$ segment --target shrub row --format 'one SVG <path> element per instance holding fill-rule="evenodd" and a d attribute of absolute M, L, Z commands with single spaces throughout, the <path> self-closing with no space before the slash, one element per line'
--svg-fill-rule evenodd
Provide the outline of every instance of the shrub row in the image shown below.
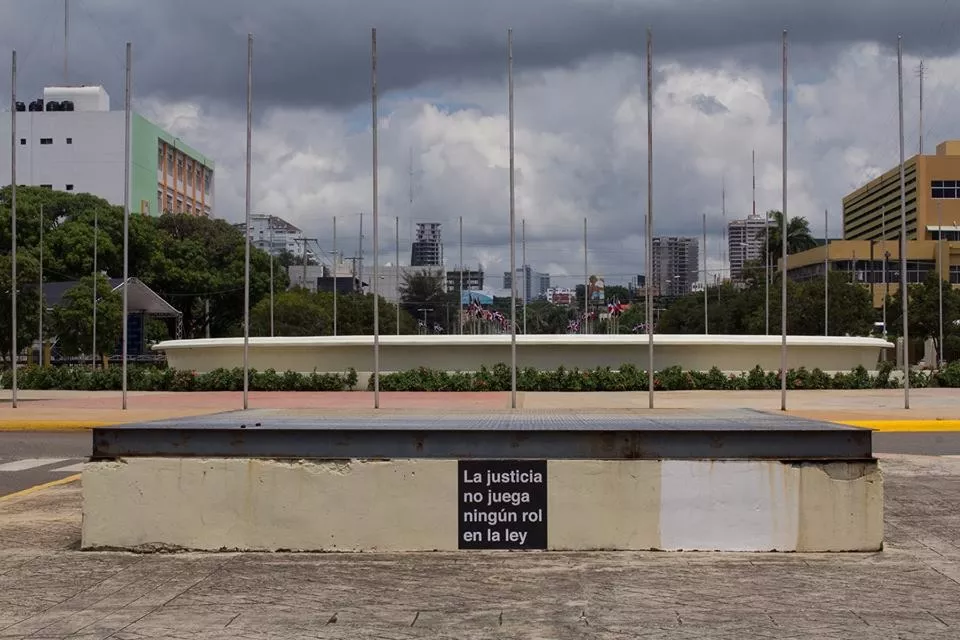
<path fill-rule="evenodd" d="M 243 368 L 219 369 L 204 373 L 151 366 L 128 365 L 128 389 L 135 391 L 240 391 L 243 387 Z M 118 366 L 95 370 L 81 366 L 40 367 L 32 365 L 18 369 L 18 388 L 27 389 L 97 390 L 120 390 L 122 385 L 122 369 Z M 357 384 L 357 373 L 352 369 L 342 374 L 279 372 L 272 369 L 261 371 L 250 369 L 249 389 L 256 391 L 338 391 L 354 388 Z M 3 371 L 2 388 L 11 388 L 11 371 Z"/>
<path fill-rule="evenodd" d="M 559 368 L 551 372 L 531 368 L 517 369 L 517 389 L 524 391 L 642 391 L 648 388 L 646 372 L 629 363 L 617 369 L 599 368 L 586 370 Z M 424 368 L 380 375 L 380 389 L 384 391 L 505 391 L 511 388 L 509 365 L 499 364 L 473 373 L 438 371 Z M 152 366 L 130 365 L 128 369 L 128 389 L 135 391 L 240 391 L 243 386 L 243 370 L 238 368 L 199 373 Z M 655 373 L 654 384 L 656 390 L 771 390 L 780 388 L 780 372 L 765 371 L 758 366 L 752 370 L 738 375 L 723 373 L 717 366 L 707 372 L 686 371 L 674 366 Z M 18 387 L 24 389 L 103 390 L 120 390 L 122 382 L 120 366 L 95 370 L 81 366 L 41 367 L 33 365 L 18 369 Z M 885 362 L 873 376 L 861 366 L 848 373 L 828 374 L 818 369 L 790 369 L 787 374 L 788 389 L 869 389 L 902 387 L 901 382 L 892 376 L 893 366 Z M 356 388 L 358 377 L 353 368 L 343 373 L 318 373 L 278 372 L 272 369 L 261 371 L 250 369 L 249 389 L 256 391 L 338 391 Z M 960 388 L 960 361 L 954 361 L 939 372 L 911 372 L 911 386 L 918 388 L 934 386 Z M 0 378 L 3 388 L 11 387 L 11 373 L 7 369 Z M 373 380 L 371 376 L 367 389 L 372 389 Z"/>
<path fill-rule="evenodd" d="M 517 389 L 524 391 L 639 391 L 648 389 L 647 373 L 633 365 L 625 364 L 616 369 L 600 368 L 584 370 L 560 367 L 553 371 L 541 371 L 533 368 L 517 369 Z M 424 368 L 380 375 L 380 389 L 386 391 L 503 391 L 511 389 L 510 369 L 508 365 L 499 364 L 489 369 L 484 367 L 475 373 L 437 371 Z M 737 375 L 723 373 L 717 366 L 707 372 L 685 371 L 677 366 L 654 373 L 654 389 L 667 391 L 686 390 L 771 390 L 781 388 L 780 372 L 762 370 L 758 365 L 753 370 Z M 790 369 L 787 374 L 788 389 L 869 389 L 902 387 L 901 380 L 892 377 L 893 366 L 885 362 L 874 376 L 861 366 L 848 373 L 841 372 L 831 375 L 817 369 Z M 911 387 L 921 388 L 934 386 L 960 387 L 960 360 L 935 373 L 910 372 Z M 367 388 L 372 388 L 372 377 Z"/>

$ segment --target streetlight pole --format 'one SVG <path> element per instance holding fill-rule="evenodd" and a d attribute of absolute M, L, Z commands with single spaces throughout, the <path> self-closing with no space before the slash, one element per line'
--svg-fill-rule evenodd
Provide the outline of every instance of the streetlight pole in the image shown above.
<path fill-rule="evenodd" d="M 648 162 L 647 193 L 646 238 L 647 243 L 646 260 L 647 293 L 646 298 L 646 319 L 648 339 L 648 402 L 650 410 L 654 408 L 654 356 L 653 333 L 653 316 L 652 299 L 650 293 L 650 285 L 652 270 L 653 192 L 653 145 L 652 110 L 653 103 L 652 90 L 652 30 L 647 28 L 647 63 L 646 67 L 647 101 L 647 158 Z"/>
<path fill-rule="evenodd" d="M 706 221 L 706 215 L 704 212 L 703 217 L 703 267 L 704 301 L 704 309 L 705 335 L 709 335 L 708 322 L 708 303 L 707 270 L 707 260 Z"/>
<path fill-rule="evenodd" d="M 783 30 L 782 94 L 782 109 L 783 113 L 782 122 L 782 195 L 781 252 L 782 264 L 781 271 L 781 410 L 786 412 L 787 378 L 787 262 L 788 245 L 787 176 L 787 65 L 787 29 Z"/>
<path fill-rule="evenodd" d="M 252 153 L 252 75 L 253 53 L 253 34 L 248 32 L 247 78 L 246 95 L 246 147 L 245 170 L 245 243 L 244 296 L 244 332 L 243 365 L 244 372 L 243 381 L 243 410 L 249 409 L 249 317 L 250 295 L 250 245 L 251 175 Z"/>
<path fill-rule="evenodd" d="M 334 259 L 333 274 L 333 336 L 337 336 L 337 308 L 338 290 L 337 275 L 339 264 L 339 256 L 337 250 L 337 227 L 336 216 L 333 216 L 333 255 Z"/>
<path fill-rule="evenodd" d="M 516 410 L 516 369 L 517 365 L 516 348 L 516 299 L 515 212 L 515 144 L 514 121 L 514 90 L 513 67 L 513 31 L 510 27 L 507 34 L 508 38 L 508 100 L 509 122 L 509 206 L 510 228 L 510 267 L 512 276 L 511 281 L 511 408 Z"/>
<path fill-rule="evenodd" d="M 901 280 L 900 286 L 902 305 L 903 372 L 904 378 L 904 409 L 909 409 L 910 379 L 908 313 L 908 296 L 907 271 L 906 200 L 904 154 L 904 123 L 903 100 L 902 57 L 902 36 L 898 36 L 898 88 L 900 165 L 899 169 L 900 191 L 900 252 Z"/>
<path fill-rule="evenodd" d="M 12 53 L 11 95 L 11 245 L 12 249 L 11 258 L 11 310 L 12 330 L 11 367 L 12 371 L 11 402 L 12 408 L 18 408 L 17 383 L 17 358 L 18 354 L 17 343 L 17 247 L 16 166 L 16 94 L 17 54 L 15 49 Z"/>
<path fill-rule="evenodd" d="M 824 281 L 825 286 L 824 303 L 824 317 L 825 321 L 824 328 L 824 337 L 829 336 L 829 272 L 830 268 L 829 261 L 829 252 L 830 244 L 829 237 L 828 210 L 824 209 L 825 235 Z"/>
<path fill-rule="evenodd" d="M 942 211 L 941 202 L 937 201 L 938 221 L 938 252 L 937 265 L 938 277 L 939 299 L 939 340 L 937 352 L 938 369 L 942 367 L 944 363 L 943 357 L 944 343 L 943 293 L 943 240 Z M 949 275 L 949 267 L 947 271 Z"/>
<path fill-rule="evenodd" d="M 128 320 L 129 278 L 129 234 L 131 159 L 131 110 L 132 74 L 132 43 L 126 42 L 125 119 L 124 206 L 123 231 L 123 279 L 124 283 L 122 301 L 122 409 L 127 410 L 127 360 L 129 347 L 128 342 L 129 324 Z"/>

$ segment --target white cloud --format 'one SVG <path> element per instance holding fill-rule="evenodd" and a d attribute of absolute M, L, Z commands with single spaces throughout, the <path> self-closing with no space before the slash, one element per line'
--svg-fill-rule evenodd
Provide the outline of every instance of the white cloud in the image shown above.
<path fill-rule="evenodd" d="M 518 244 L 521 218 L 527 219 L 527 261 L 536 268 L 556 273 L 555 284 L 571 286 L 583 280 L 582 218 L 589 217 L 589 268 L 614 285 L 643 270 L 642 238 L 646 205 L 646 105 L 642 59 L 622 55 L 591 59 L 575 67 L 516 75 L 516 207 Z M 505 83 L 478 82 L 423 90 L 433 104 L 407 94 L 382 118 L 380 134 L 380 202 L 382 252 L 392 260 L 394 215 L 401 218 L 401 262 L 407 262 L 413 220 L 443 221 L 446 254 L 449 264 L 458 261 L 457 219 L 463 215 L 466 264 L 484 263 L 496 283 L 508 266 L 508 137 Z M 757 153 L 757 211 L 781 207 L 780 72 L 733 66 L 719 58 L 696 66 L 665 60 L 657 68 L 654 115 L 654 211 L 656 235 L 701 235 L 701 213 L 708 214 L 708 270 L 720 269 L 721 181 L 726 183 L 727 220 L 748 214 L 751 207 L 751 149 Z M 887 51 L 865 43 L 848 47 L 812 81 L 809 68 L 790 74 L 804 79 L 791 87 L 789 145 L 789 214 L 808 216 L 815 233 L 821 233 L 823 208 L 831 210 L 831 228 L 838 229 L 841 196 L 897 162 L 896 59 Z M 341 242 L 356 246 L 360 211 L 364 212 L 366 259 L 370 260 L 371 150 L 369 112 L 331 113 L 320 110 L 272 109 L 257 125 L 254 135 L 254 209 L 285 217 L 328 245 L 333 215 L 339 216 Z M 242 115 L 205 112 L 190 104 L 147 101 L 139 105 L 146 115 L 218 160 L 217 213 L 231 221 L 243 218 L 244 121 Z M 957 119 L 951 106 L 960 82 L 960 63 L 954 58 L 930 60 L 927 65 L 927 150 L 956 132 Z M 916 147 L 916 126 L 908 126 L 908 156 Z M 916 77 L 905 72 L 908 95 L 915 95 Z M 909 99 L 907 118 L 916 123 L 915 100 Z M 409 203 L 412 149 L 415 201 Z M 907 59 L 905 69 L 911 70 L 918 61 Z"/>

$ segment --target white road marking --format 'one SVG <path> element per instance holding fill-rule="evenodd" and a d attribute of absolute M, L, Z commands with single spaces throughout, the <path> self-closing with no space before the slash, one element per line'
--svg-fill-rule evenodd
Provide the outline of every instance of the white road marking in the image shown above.
<path fill-rule="evenodd" d="M 19 460 L 3 464 L 0 464 L 0 472 L 16 472 L 59 463 L 69 460 L 69 458 L 32 458 Z"/>
<path fill-rule="evenodd" d="M 54 468 L 51 472 L 57 473 L 61 472 L 68 473 L 77 473 L 82 472 L 84 464 L 83 461 L 75 464 L 55 469 Z"/>

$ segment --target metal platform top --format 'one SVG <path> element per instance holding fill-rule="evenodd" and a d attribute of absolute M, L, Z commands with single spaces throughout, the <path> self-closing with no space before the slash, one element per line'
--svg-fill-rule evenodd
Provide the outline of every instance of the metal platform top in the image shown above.
<path fill-rule="evenodd" d="M 624 412 L 509 412 L 421 414 L 397 413 L 340 415 L 308 410 L 272 410 L 262 409 L 99 428 L 93 431 L 93 458 L 144 456 L 310 458 L 314 459 L 385 458 L 563 458 L 569 459 L 692 458 L 863 459 L 872 457 L 872 434 L 870 430 L 750 410 L 703 412 L 676 410 Z"/>

